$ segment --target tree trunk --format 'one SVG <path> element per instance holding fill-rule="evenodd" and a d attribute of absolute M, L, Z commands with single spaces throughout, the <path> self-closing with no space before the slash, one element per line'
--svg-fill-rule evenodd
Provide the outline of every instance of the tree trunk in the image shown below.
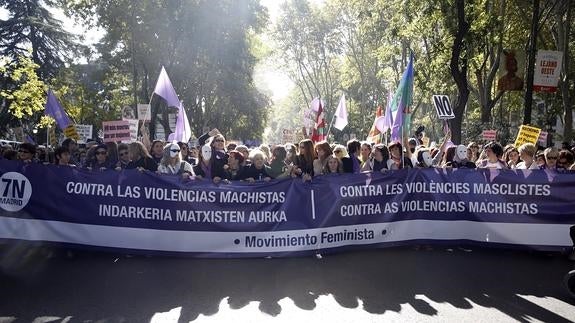
<path fill-rule="evenodd" d="M 534 73 L 534 69 L 537 51 L 537 34 L 539 23 L 539 8 L 540 0 L 534 0 L 533 3 L 532 24 L 531 29 L 528 57 L 527 74 L 526 90 L 524 100 L 524 115 L 523 124 L 527 125 L 531 123 L 531 119 L 533 99 L 533 91 Z"/>
<path fill-rule="evenodd" d="M 457 144 L 461 143 L 462 133 L 461 134 L 463 117 L 470 92 L 468 87 L 467 76 L 468 65 L 466 53 L 463 53 L 465 44 L 464 45 L 464 40 L 470 28 L 470 24 L 466 21 L 465 12 L 465 0 L 456 0 L 457 30 L 453 43 L 450 65 L 450 71 L 458 89 L 458 96 L 454 108 L 455 119 L 451 119 L 452 141 Z"/>
<path fill-rule="evenodd" d="M 558 50 L 563 52 L 563 66 L 559 85 L 561 92 L 564 110 L 564 127 L 563 140 L 569 142 L 570 142 L 573 137 L 572 133 L 573 125 L 573 110 L 570 93 L 569 92 L 570 81 L 568 76 L 569 74 L 569 63 L 570 59 L 569 52 L 569 46 L 570 28 L 572 21 L 572 8 L 572 0 L 567 0 L 563 7 L 561 6 L 557 6 L 558 10 L 558 21 L 557 25 L 558 35 Z M 562 20 L 565 15 L 566 19 Z"/>

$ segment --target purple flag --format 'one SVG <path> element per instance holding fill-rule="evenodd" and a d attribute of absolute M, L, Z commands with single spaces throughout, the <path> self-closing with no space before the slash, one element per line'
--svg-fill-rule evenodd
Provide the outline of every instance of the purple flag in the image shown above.
<path fill-rule="evenodd" d="M 45 114 L 50 116 L 54 118 L 57 122 L 58 126 L 62 131 L 72 122 L 64 110 L 51 90 L 48 90 L 47 100 L 45 108 Z"/>
<path fill-rule="evenodd" d="M 175 133 L 173 137 L 173 140 L 182 142 L 187 143 L 191 136 L 191 130 L 189 122 L 184 107 L 182 103 L 180 103 L 179 108 L 178 114 L 176 122 L 176 126 Z"/>
<path fill-rule="evenodd" d="M 166 100 L 168 107 L 180 107 L 180 101 L 168 76 L 166 71 L 163 65 L 155 87 L 154 93 Z"/>

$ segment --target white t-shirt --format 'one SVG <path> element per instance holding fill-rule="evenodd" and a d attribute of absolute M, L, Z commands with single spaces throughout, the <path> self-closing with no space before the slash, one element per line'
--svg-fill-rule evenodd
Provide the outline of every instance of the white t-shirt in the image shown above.
<path fill-rule="evenodd" d="M 501 162 L 497 162 L 493 163 L 494 162 L 487 161 L 484 167 L 482 168 L 497 169 L 502 169 L 503 167 Z"/>
<path fill-rule="evenodd" d="M 515 169 L 527 169 L 534 170 L 539 169 L 539 167 L 535 161 L 534 159 L 529 167 L 527 167 L 524 161 L 521 162 L 517 164 Z"/>

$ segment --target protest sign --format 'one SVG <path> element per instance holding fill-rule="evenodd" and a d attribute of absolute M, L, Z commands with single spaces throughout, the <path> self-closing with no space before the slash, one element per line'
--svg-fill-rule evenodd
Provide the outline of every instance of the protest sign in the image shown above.
<path fill-rule="evenodd" d="M 138 104 L 137 106 L 138 116 L 138 120 L 148 121 L 151 120 L 151 108 L 150 104 Z"/>
<path fill-rule="evenodd" d="M 295 142 L 295 131 L 290 129 L 283 129 L 282 132 L 282 143 L 291 143 Z"/>
<path fill-rule="evenodd" d="M 433 101 L 436 111 L 438 115 L 439 119 L 443 120 L 447 119 L 451 119 L 455 118 L 455 116 L 453 110 L 452 110 L 449 98 L 447 95 L 433 95 Z"/>
<path fill-rule="evenodd" d="M 88 139 L 92 138 L 93 127 L 92 125 L 88 125 L 76 124 L 76 130 L 80 138 L 76 141 L 79 143 L 86 143 Z"/>
<path fill-rule="evenodd" d="M 538 140 L 541 130 L 542 129 L 534 127 L 525 125 L 521 125 L 514 145 L 515 145 L 516 148 L 525 143 L 529 143 L 536 144 Z"/>
<path fill-rule="evenodd" d="M 534 75 L 533 90 L 537 92 L 556 92 L 562 65 L 563 53 L 559 51 L 538 50 L 537 54 Z"/>
<path fill-rule="evenodd" d="M 496 141 L 496 135 L 497 131 L 495 130 L 483 130 L 482 135 L 484 140 L 487 141 Z"/>
<path fill-rule="evenodd" d="M 105 142 L 131 140 L 131 136 L 130 125 L 128 121 L 124 120 L 118 120 L 116 121 L 104 121 L 102 129 L 103 131 L 103 141 Z"/>
<path fill-rule="evenodd" d="M 77 141 L 80 138 L 78 132 L 77 134 L 76 128 L 74 124 L 69 124 L 64 130 L 64 135 L 69 138 L 71 138 Z"/>

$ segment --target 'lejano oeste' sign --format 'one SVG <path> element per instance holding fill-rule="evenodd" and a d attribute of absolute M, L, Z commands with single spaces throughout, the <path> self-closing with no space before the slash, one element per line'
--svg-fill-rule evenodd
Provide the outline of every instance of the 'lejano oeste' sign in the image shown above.
<path fill-rule="evenodd" d="M 536 58 L 536 64 L 534 74 L 533 90 L 537 92 L 555 92 L 557 89 L 559 79 L 562 66 L 563 53 L 559 51 L 538 50 Z"/>
<path fill-rule="evenodd" d="M 569 228 L 575 221 L 575 174 L 542 171 L 513 171 L 450 169 L 417 169 L 380 173 L 325 175 L 314 178 L 311 182 L 293 179 L 256 183 L 237 182 L 217 185 L 205 180 L 184 180 L 178 177 L 132 170 L 116 171 L 87 171 L 68 167 L 0 161 L 0 239 L 41 241 L 83 246 L 121 249 L 146 253 L 170 253 L 219 257 L 283 256 L 336 251 L 348 248 L 380 247 L 423 243 L 478 244 L 502 247 L 517 246 L 549 250 L 562 250 L 570 247 Z"/>

